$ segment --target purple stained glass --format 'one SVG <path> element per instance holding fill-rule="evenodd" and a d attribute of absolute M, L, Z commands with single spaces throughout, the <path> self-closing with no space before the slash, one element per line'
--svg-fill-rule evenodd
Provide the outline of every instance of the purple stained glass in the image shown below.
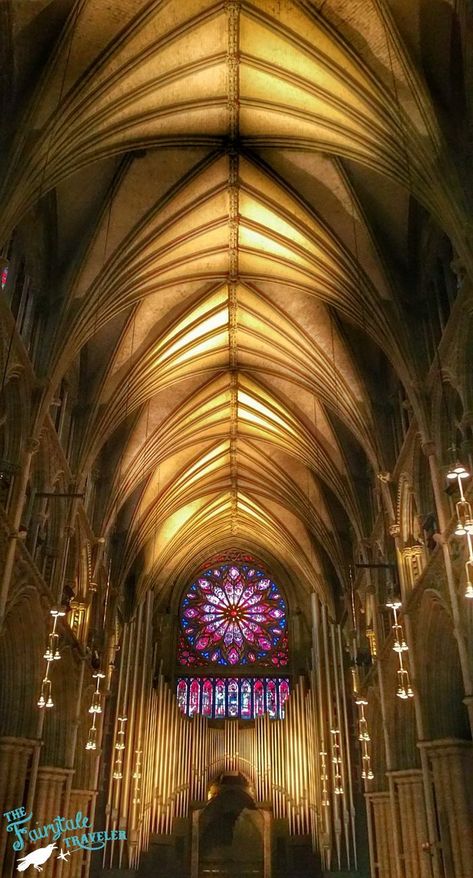
<path fill-rule="evenodd" d="M 284 705 L 289 695 L 289 678 L 248 678 L 182 677 L 177 680 L 177 698 L 180 709 L 190 717 L 199 712 L 202 716 L 212 719 L 230 718 L 248 720 L 262 716 L 267 712 L 272 719 L 284 717 Z"/>
<path fill-rule="evenodd" d="M 254 685 L 254 717 L 262 716 L 265 712 L 264 697 L 264 688 L 263 684 L 261 680 L 257 680 Z"/>
<path fill-rule="evenodd" d="M 202 665 L 214 663 L 233 667 L 255 663 L 268 666 L 283 667 L 288 663 L 286 605 L 279 589 L 263 570 L 250 563 L 228 563 L 210 567 L 203 572 L 190 587 L 183 598 L 180 615 L 181 629 L 178 644 L 178 658 L 181 665 Z"/>
<path fill-rule="evenodd" d="M 200 712 L 200 682 L 195 679 L 190 683 L 189 708 L 189 716 Z"/>
<path fill-rule="evenodd" d="M 215 686 L 215 717 L 225 717 L 226 715 L 225 684 L 223 680 L 217 680 Z"/>
<path fill-rule="evenodd" d="M 184 680 L 180 680 L 178 684 L 177 691 L 177 695 L 178 705 L 180 709 L 183 713 L 187 713 L 187 682 Z"/>
<path fill-rule="evenodd" d="M 202 706 L 201 711 L 203 716 L 212 717 L 213 697 L 213 688 L 211 680 L 205 680 L 202 687 Z"/>
<path fill-rule="evenodd" d="M 228 716 L 232 718 L 237 717 L 239 714 L 238 682 L 234 679 L 228 680 L 228 689 L 227 687 L 228 695 Z"/>
<path fill-rule="evenodd" d="M 276 684 L 274 680 L 268 680 L 266 690 L 266 705 L 268 714 L 272 718 L 276 718 L 277 707 Z"/>
<path fill-rule="evenodd" d="M 284 718 L 285 711 L 284 706 L 289 696 L 289 685 L 288 681 L 283 679 L 279 684 L 279 714 L 281 718 Z"/>
<path fill-rule="evenodd" d="M 240 714 L 242 719 L 250 719 L 252 715 L 251 706 L 251 682 L 245 678 L 241 683 L 240 706 Z"/>

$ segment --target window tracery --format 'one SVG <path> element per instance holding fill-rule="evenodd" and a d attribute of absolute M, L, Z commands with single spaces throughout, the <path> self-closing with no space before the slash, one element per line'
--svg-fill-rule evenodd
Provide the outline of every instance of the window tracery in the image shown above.
<path fill-rule="evenodd" d="M 225 563 L 205 570 L 190 587 L 183 598 L 180 617 L 181 627 L 178 650 L 179 663 L 188 666 L 213 663 L 229 666 L 258 664 L 280 668 L 287 665 L 286 605 L 279 589 L 263 570 L 250 563 L 239 564 Z"/>
<path fill-rule="evenodd" d="M 278 586 L 254 558 L 242 553 L 230 553 L 213 558 L 186 591 L 181 603 L 177 656 L 179 666 L 194 670 L 193 676 L 179 676 L 177 682 L 177 698 L 180 710 L 190 716 L 199 713 L 210 719 L 230 718 L 253 719 L 266 713 L 272 718 L 283 718 L 284 705 L 289 695 L 289 678 L 268 676 L 268 669 L 279 670 L 288 666 L 287 618 L 286 603 Z M 223 669 L 213 676 L 203 676 L 202 671 L 206 666 Z M 259 668 L 267 670 L 264 676 L 247 676 L 250 668 L 257 673 Z"/>

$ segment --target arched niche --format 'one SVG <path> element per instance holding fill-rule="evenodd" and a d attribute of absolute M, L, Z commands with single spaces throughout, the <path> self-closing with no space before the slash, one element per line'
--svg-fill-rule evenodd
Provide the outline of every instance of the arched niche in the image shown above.
<path fill-rule="evenodd" d="M 198 830 L 193 837 L 192 864 L 192 878 L 205 878 L 215 870 L 223 878 L 236 878 L 243 875 L 251 875 L 255 878 L 265 878 L 269 873 L 269 847 L 268 840 L 269 824 L 263 812 L 257 808 L 247 781 L 239 772 L 222 774 L 210 787 L 209 792 L 210 799 L 206 807 L 196 814 L 198 821 Z"/>
<path fill-rule="evenodd" d="M 38 717 L 35 706 L 39 696 L 44 661 L 43 656 L 46 638 L 42 609 L 38 592 L 34 588 L 27 586 L 22 590 L 20 582 L 17 586 L 18 597 L 7 609 L 4 629 L 0 642 L 0 736 L 35 738 L 37 734 Z"/>
<path fill-rule="evenodd" d="M 72 742 L 71 732 L 74 727 L 77 704 L 77 694 L 79 687 L 80 668 L 73 655 L 70 646 L 60 645 L 61 653 L 61 660 L 54 664 L 51 671 L 52 695 L 54 707 L 47 711 L 43 728 L 43 739 L 44 743 L 41 756 L 41 765 L 52 766 L 63 768 L 70 767 L 70 750 Z"/>
<path fill-rule="evenodd" d="M 462 702 L 465 696 L 462 673 L 457 644 L 454 634 L 452 620 L 447 610 L 435 592 L 429 590 L 424 595 L 416 622 L 417 664 L 417 683 L 425 710 L 426 736 L 427 740 L 436 740 L 450 737 L 469 740 L 471 736 L 466 708 Z"/>

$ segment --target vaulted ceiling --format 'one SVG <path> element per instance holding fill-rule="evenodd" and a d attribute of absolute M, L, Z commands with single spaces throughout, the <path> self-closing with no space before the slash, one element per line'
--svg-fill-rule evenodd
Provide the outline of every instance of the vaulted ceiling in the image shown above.
<path fill-rule="evenodd" d="M 454 17 L 450 3 L 373 0 L 265 0 L 224 2 L 160 0 L 82 0 L 75 2 L 7 3 L 16 88 L 1 205 L 4 229 L 12 229 L 40 202 L 48 218 L 52 243 L 49 330 L 43 358 L 44 389 L 36 419 L 40 424 L 64 375 L 80 367 L 81 419 L 75 469 L 82 483 L 90 472 L 100 473 L 103 497 L 94 522 L 99 534 L 122 533 L 121 574 L 135 570 L 140 591 L 151 585 L 166 588 L 198 559 L 230 545 L 252 550 L 302 587 L 315 587 L 330 600 L 344 578 L 351 545 L 360 543 L 370 526 L 367 504 L 369 481 L 390 462 L 378 419 L 387 377 L 402 381 L 422 433 L 429 434 L 419 383 L 421 365 L 405 307 L 411 293 L 408 231 L 413 200 L 447 233 L 464 261 L 472 260 L 464 232 L 468 197 L 460 184 L 462 167 L 452 157 L 453 120 L 445 127 Z M 24 51 L 34 36 L 35 51 Z"/>

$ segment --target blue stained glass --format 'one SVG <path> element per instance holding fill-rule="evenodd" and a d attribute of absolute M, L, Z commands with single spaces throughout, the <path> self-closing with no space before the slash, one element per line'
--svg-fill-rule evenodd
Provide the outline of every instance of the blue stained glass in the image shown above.
<path fill-rule="evenodd" d="M 228 717 L 237 717 L 239 714 L 238 691 L 238 682 L 234 679 L 229 680 L 227 685 L 228 701 Z"/>
<path fill-rule="evenodd" d="M 222 719 L 227 718 L 251 719 L 259 717 L 266 713 L 273 719 L 284 717 L 284 708 L 289 695 L 289 680 L 285 678 L 214 678 L 184 677 L 177 680 L 177 698 L 180 709 L 190 716 L 199 713 L 208 718 Z"/>
<path fill-rule="evenodd" d="M 251 711 L 251 682 L 248 680 L 243 680 L 241 683 L 241 699 L 240 712 L 241 718 L 246 719 L 250 719 L 252 714 Z"/>
<path fill-rule="evenodd" d="M 186 665 L 202 665 L 209 661 L 234 667 L 256 663 L 277 667 L 282 667 L 287 664 L 286 605 L 277 587 L 262 570 L 246 564 L 227 564 L 210 569 L 190 586 L 181 603 L 181 636 L 179 640 L 178 655 L 180 663 Z"/>
<path fill-rule="evenodd" d="M 217 680 L 215 687 L 215 717 L 223 717 L 226 715 L 225 692 L 225 685 L 223 680 Z"/>

